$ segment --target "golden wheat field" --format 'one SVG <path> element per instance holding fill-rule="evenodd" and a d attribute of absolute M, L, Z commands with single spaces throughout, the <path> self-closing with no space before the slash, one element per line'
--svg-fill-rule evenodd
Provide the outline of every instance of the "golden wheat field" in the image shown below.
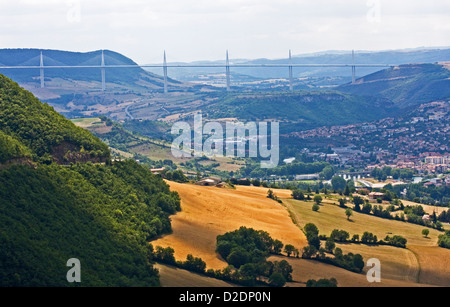
<path fill-rule="evenodd" d="M 152 242 L 153 246 L 172 247 L 175 251 L 176 260 L 185 260 L 188 254 L 201 258 L 207 263 L 207 269 L 222 269 L 228 265 L 215 251 L 217 236 L 244 226 L 269 232 L 272 237 L 280 240 L 285 244 L 291 244 L 300 250 L 307 245 L 306 239 L 301 229 L 306 223 L 315 223 L 322 234 L 328 234 L 334 229 L 344 229 L 352 235 L 370 231 L 382 238 L 387 235 L 399 234 L 408 239 L 407 250 L 390 246 L 370 246 L 358 244 L 336 244 L 346 253 L 360 253 L 365 260 L 378 257 L 382 264 L 382 284 L 368 284 L 365 274 L 357 274 L 331 265 L 309 260 L 282 257 L 290 262 L 294 270 L 294 281 L 287 286 L 305 286 L 308 279 L 336 278 L 340 286 L 398 286 L 422 286 L 431 285 L 446 286 L 450 285 L 450 251 L 436 246 L 437 237 L 440 233 L 434 230 L 430 231 L 429 238 L 424 238 L 421 233 L 423 227 L 402 222 L 382 219 L 376 217 L 355 213 L 348 222 L 343 209 L 326 200 L 317 213 L 311 210 L 312 202 L 301 202 L 291 199 L 291 190 L 272 190 L 275 194 L 283 200 L 283 205 L 267 197 L 268 188 L 248 186 L 236 186 L 236 189 L 199 186 L 195 185 L 167 182 L 172 190 L 178 192 L 181 198 L 182 211 L 171 217 L 173 233 Z M 178 279 L 170 281 L 176 274 L 166 268 L 160 274 L 167 284 L 179 283 Z M 268 260 L 282 259 L 277 256 Z M 190 275 L 194 280 L 196 275 Z"/>
<path fill-rule="evenodd" d="M 171 247 L 175 249 L 175 256 L 177 260 L 185 260 L 188 253 L 203 259 L 207 264 L 207 268 L 222 269 L 228 265 L 216 255 L 215 250 L 217 236 L 244 226 L 266 231 L 274 238 L 280 240 L 285 244 L 291 244 L 300 249 L 307 245 L 305 236 L 299 228 L 293 224 L 287 210 L 280 204 L 272 199 L 268 199 L 266 194 L 257 188 L 249 189 L 231 189 L 212 187 L 206 187 L 189 184 L 183 184 L 168 182 L 172 190 L 176 191 L 180 194 L 182 211 L 171 217 L 173 233 L 153 242 L 153 246 Z"/>
<path fill-rule="evenodd" d="M 232 284 L 216 279 L 208 277 L 181 269 L 170 266 L 160 264 L 156 264 L 155 267 L 159 272 L 161 277 L 160 278 L 161 286 L 164 287 L 232 287 L 237 286 Z"/>
<path fill-rule="evenodd" d="M 356 273 L 339 268 L 338 267 L 322 263 L 317 261 L 304 259 L 288 258 L 287 260 L 291 265 L 293 269 L 292 277 L 294 282 L 287 283 L 287 286 L 292 287 L 305 287 L 308 280 L 313 279 L 317 280 L 325 278 L 329 279 L 334 277 L 338 282 L 338 287 L 419 287 L 424 286 L 419 284 L 405 281 L 390 279 L 382 274 L 381 273 L 382 283 L 369 283 L 366 278 L 366 275 Z M 275 261 L 286 260 L 285 257 L 274 256 L 267 259 L 270 261 Z"/>

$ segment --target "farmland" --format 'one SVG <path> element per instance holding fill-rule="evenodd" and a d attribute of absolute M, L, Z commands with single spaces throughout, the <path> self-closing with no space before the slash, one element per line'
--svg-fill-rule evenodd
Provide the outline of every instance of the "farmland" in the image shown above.
<path fill-rule="evenodd" d="M 152 242 L 153 246 L 172 247 L 175 251 L 175 259 L 184 261 L 189 253 L 204 260 L 208 268 L 222 269 L 228 265 L 215 251 L 216 236 L 245 226 L 269 232 L 273 238 L 279 239 L 285 244 L 291 244 L 300 250 L 307 245 L 306 239 L 301 229 L 306 223 L 315 223 L 322 234 L 329 235 L 333 229 L 344 229 L 352 235 L 357 234 L 361 235 L 366 231 L 372 232 L 383 239 L 386 235 L 400 235 L 408 239 L 407 249 L 390 246 L 341 243 L 335 244 L 346 253 L 360 253 L 364 259 L 377 258 L 382 264 L 382 284 L 369 284 L 365 276 L 367 266 L 360 275 L 331 265 L 311 260 L 273 256 L 268 259 L 272 261 L 283 259 L 288 260 L 294 269 L 292 282 L 287 286 L 305 286 L 307 279 L 336 278 L 341 286 L 407 286 L 448 285 L 450 251 L 436 246 L 438 231 L 431 229 L 427 239 L 421 234 L 422 226 L 355 213 L 348 221 L 343 209 L 334 204 L 334 198 L 327 199 L 321 206 L 318 213 L 311 210 L 312 202 L 304 202 L 291 199 L 291 190 L 272 190 L 283 201 L 283 205 L 266 197 L 269 189 L 250 186 L 236 186 L 237 189 L 198 186 L 168 182 L 172 190 L 176 191 L 180 194 L 182 211 L 172 217 L 173 233 Z"/>

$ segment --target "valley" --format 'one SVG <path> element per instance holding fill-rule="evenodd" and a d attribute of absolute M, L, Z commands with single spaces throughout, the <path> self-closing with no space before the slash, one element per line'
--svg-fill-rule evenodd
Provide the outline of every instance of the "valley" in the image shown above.
<path fill-rule="evenodd" d="M 175 259 L 180 260 L 185 259 L 188 253 L 201 258 L 207 263 L 207 269 L 224 269 L 228 264 L 215 252 L 216 236 L 243 226 L 267 231 L 274 237 L 286 244 L 291 244 L 300 249 L 307 245 L 306 239 L 300 229 L 307 223 L 315 223 L 322 234 L 329 234 L 334 229 L 346 230 L 352 235 L 370 231 L 382 238 L 388 235 L 402 235 L 408 240 L 407 249 L 389 246 L 343 243 L 336 243 L 345 253 L 351 252 L 361 254 L 364 260 L 375 258 L 380 259 L 382 266 L 382 284 L 369 284 L 366 279 L 367 268 L 360 274 L 355 273 L 327 264 L 305 259 L 289 258 L 285 256 L 273 256 L 268 260 L 287 260 L 293 267 L 293 281 L 288 286 L 304 286 L 308 279 L 336 278 L 340 286 L 364 287 L 369 286 L 446 286 L 450 281 L 448 268 L 449 250 L 437 247 L 437 236 L 441 233 L 432 229 L 427 239 L 420 233 L 423 227 L 403 222 L 393 221 L 355 213 L 348 222 L 343 209 L 338 207 L 336 201 L 330 198 L 324 201 L 319 212 L 312 212 L 310 202 L 299 202 L 291 198 L 291 190 L 274 190 L 275 194 L 283 200 L 283 205 L 267 198 L 267 188 L 237 186 L 236 190 L 224 188 L 206 187 L 168 182 L 172 190 L 176 191 L 180 194 L 182 211 L 172 217 L 173 233 L 151 242 L 153 246 L 172 247 L 175 251 Z M 432 253 L 435 257 L 432 264 L 429 260 Z"/>
<path fill-rule="evenodd" d="M 421 287 L 450 285 L 450 218 L 449 107 L 450 101 L 448 65 L 444 63 L 422 64 L 402 63 L 399 55 L 382 55 L 400 61 L 394 68 L 371 71 L 351 84 L 347 75 L 316 70 L 297 72 L 294 92 L 288 91 L 287 79 L 263 74 L 258 79 L 250 69 L 237 74 L 230 92 L 219 86 L 214 72 L 177 81 L 169 78 L 169 93 L 164 93 L 162 76 L 140 69 L 112 69 L 107 71 L 106 91 L 101 91 L 98 70 L 53 71 L 45 76 L 45 88 L 41 88 L 32 71 L 9 74 L 14 81 L 0 74 L 0 208 L 2 256 L 4 269 L 0 274 L 2 285 L 64 285 L 63 268 L 52 266 L 49 277 L 36 259 L 41 251 L 47 262 L 59 263 L 73 253 L 86 260 L 89 267 L 87 286 L 107 285 L 182 287 L 276 286 L 305 287 L 314 279 L 328 279 L 330 286 L 336 280 L 339 287 Z M 176 136 L 171 133 L 172 125 L 180 120 L 191 124 L 196 113 L 201 113 L 205 123 L 252 122 L 279 122 L 280 128 L 279 165 L 268 169 L 261 167 L 260 157 L 174 157 L 170 148 Z M 100 58 L 99 51 L 80 53 L 46 50 L 46 61 L 77 65 L 96 63 Z M 28 57 L 27 63 L 34 66 L 39 49 L 0 51 L 0 64 L 18 64 L 16 54 Z M 365 276 L 371 270 L 365 263 L 374 257 L 381 262 L 382 283 L 370 283 Z M 105 51 L 106 61 L 111 64 L 134 64 L 132 60 L 116 52 Z M 69 235 L 66 229 L 82 229 L 73 246 L 64 243 L 62 237 Z M 224 140 L 236 144 L 250 142 L 245 138 Z M 219 248 L 218 236 L 227 238 Z M 98 257 L 104 257 L 105 266 L 99 265 Z M 419 52 L 404 57 L 425 56 Z M 310 232 L 312 225 L 317 228 L 317 235 Z M 435 52 L 430 58 L 446 55 Z M 38 273 L 33 280 L 33 265 Z"/>

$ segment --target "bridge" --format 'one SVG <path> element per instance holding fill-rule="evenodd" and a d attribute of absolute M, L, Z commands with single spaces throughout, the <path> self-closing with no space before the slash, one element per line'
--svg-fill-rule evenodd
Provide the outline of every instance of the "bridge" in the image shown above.
<path fill-rule="evenodd" d="M 371 172 L 369 171 L 362 171 L 358 172 L 339 172 L 334 175 L 342 177 L 345 179 L 353 179 L 353 180 L 365 178 L 371 176 Z"/>
<path fill-rule="evenodd" d="M 226 87 L 229 92 L 231 88 L 231 68 L 246 68 L 250 67 L 271 68 L 288 68 L 289 78 L 289 87 L 291 92 L 293 92 L 293 68 L 298 67 L 322 67 L 351 68 L 352 72 L 352 83 L 355 83 L 356 79 L 356 67 L 375 67 L 386 68 L 393 67 L 396 65 L 382 64 L 355 64 L 355 52 L 352 50 L 352 63 L 346 64 L 293 64 L 292 59 L 291 50 L 289 50 L 289 63 L 283 64 L 230 64 L 228 49 L 226 52 L 226 59 L 225 64 L 167 64 L 166 53 L 164 50 L 163 65 L 155 65 L 151 64 L 147 65 L 106 65 L 103 51 L 102 49 L 101 62 L 99 65 L 81 65 L 71 66 L 67 65 L 59 66 L 45 66 L 44 61 L 43 52 L 40 53 L 40 66 L 0 66 L 0 69 L 40 69 L 40 84 L 41 88 L 45 88 L 45 69 L 56 69 L 75 68 L 79 69 L 88 68 L 97 68 L 101 70 L 102 91 L 106 91 L 106 69 L 113 68 L 162 68 L 164 77 L 164 93 L 168 94 L 168 68 L 224 68 L 226 73 Z"/>

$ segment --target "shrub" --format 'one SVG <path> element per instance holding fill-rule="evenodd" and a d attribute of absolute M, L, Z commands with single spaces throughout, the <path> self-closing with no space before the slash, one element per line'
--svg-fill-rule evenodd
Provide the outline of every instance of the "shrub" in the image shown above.
<path fill-rule="evenodd" d="M 269 285 L 273 287 L 282 287 L 286 284 L 286 280 L 285 279 L 281 273 L 276 272 L 272 274 L 269 279 Z"/>
<path fill-rule="evenodd" d="M 306 286 L 307 287 L 337 287 L 338 283 L 336 279 L 334 278 L 330 278 L 332 279 L 321 279 L 317 281 L 315 280 L 308 280 Z"/>
<path fill-rule="evenodd" d="M 450 230 L 446 230 L 445 233 L 446 234 L 439 235 L 438 240 L 438 245 L 441 247 L 450 249 Z"/>

